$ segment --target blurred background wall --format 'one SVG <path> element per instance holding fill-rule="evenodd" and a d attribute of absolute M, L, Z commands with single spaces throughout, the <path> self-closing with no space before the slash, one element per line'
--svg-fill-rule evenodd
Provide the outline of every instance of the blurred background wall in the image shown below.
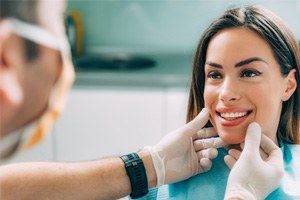
<path fill-rule="evenodd" d="M 84 38 L 85 49 L 89 51 L 113 51 L 119 48 L 134 51 L 142 51 L 141 50 L 160 53 L 161 52 L 174 52 L 178 53 L 185 52 L 193 52 L 200 37 L 205 28 L 218 16 L 227 8 L 239 5 L 249 5 L 256 4 L 261 5 L 271 10 L 277 14 L 287 22 L 294 32 L 298 40 L 300 40 L 300 0 L 202 0 L 69 0 L 68 6 L 68 10 L 77 9 L 80 13 L 82 18 L 85 33 Z"/>

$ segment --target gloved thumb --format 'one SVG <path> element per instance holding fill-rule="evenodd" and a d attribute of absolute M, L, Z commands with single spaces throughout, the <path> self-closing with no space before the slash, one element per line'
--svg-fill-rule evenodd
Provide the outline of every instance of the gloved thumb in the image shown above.
<path fill-rule="evenodd" d="M 183 129 L 184 134 L 191 137 L 198 131 L 203 128 L 208 121 L 209 117 L 209 112 L 207 108 L 203 108 L 199 114 L 191 121 L 184 126 L 183 127 L 184 131 Z"/>
<path fill-rule="evenodd" d="M 244 150 L 242 151 L 249 152 L 253 152 L 253 151 L 259 155 L 260 144 L 261 138 L 261 128 L 259 124 L 255 122 L 253 122 L 248 126 L 245 139 L 245 143 Z"/>

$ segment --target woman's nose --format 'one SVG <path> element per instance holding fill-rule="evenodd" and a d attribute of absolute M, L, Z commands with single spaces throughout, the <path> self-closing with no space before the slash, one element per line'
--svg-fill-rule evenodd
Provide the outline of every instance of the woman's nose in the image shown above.
<path fill-rule="evenodd" d="M 223 83 L 219 96 L 219 98 L 222 102 L 227 103 L 238 101 L 241 97 L 239 93 L 239 88 L 238 84 L 233 81 L 229 80 L 225 80 Z"/>

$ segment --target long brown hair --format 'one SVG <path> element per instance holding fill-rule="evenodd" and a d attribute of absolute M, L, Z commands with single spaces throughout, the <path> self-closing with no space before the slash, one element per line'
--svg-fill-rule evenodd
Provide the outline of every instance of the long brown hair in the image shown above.
<path fill-rule="evenodd" d="M 191 121 L 200 111 L 204 106 L 204 90 L 205 80 L 204 67 L 208 45 L 213 36 L 224 29 L 233 28 L 244 28 L 252 30 L 259 34 L 270 46 L 277 61 L 279 63 L 281 72 L 283 76 L 287 76 L 291 69 L 295 69 L 296 71 L 295 75 L 298 86 L 293 94 L 288 101 L 283 102 L 282 110 L 278 128 L 277 136 L 279 140 L 285 143 L 300 143 L 300 74 L 299 70 L 300 66 L 300 50 L 296 38 L 283 20 L 270 11 L 264 8 L 255 6 L 244 7 L 232 8 L 228 10 L 211 24 L 206 30 L 202 36 L 197 48 L 193 64 L 192 79 L 190 91 L 187 115 L 187 121 Z M 211 127 L 211 124 L 206 125 Z"/>

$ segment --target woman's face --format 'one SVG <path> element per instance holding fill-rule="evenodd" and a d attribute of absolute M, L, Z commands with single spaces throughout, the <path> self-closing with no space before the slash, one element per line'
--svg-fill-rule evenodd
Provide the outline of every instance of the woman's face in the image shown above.
<path fill-rule="evenodd" d="M 269 45 L 256 33 L 248 29 L 236 28 L 230 28 L 222 31 L 213 37 L 208 46 L 205 67 L 205 81 L 204 94 L 205 106 L 209 109 L 211 117 L 210 119 L 222 139 L 229 144 L 235 144 L 243 142 L 247 128 L 250 123 L 255 121 L 261 125 L 263 133 L 269 136 L 273 141 L 277 142 L 276 135 L 282 107 L 282 102 L 289 98 L 286 91 L 289 84 L 288 78 L 281 76 L 280 67 L 275 58 Z"/>

